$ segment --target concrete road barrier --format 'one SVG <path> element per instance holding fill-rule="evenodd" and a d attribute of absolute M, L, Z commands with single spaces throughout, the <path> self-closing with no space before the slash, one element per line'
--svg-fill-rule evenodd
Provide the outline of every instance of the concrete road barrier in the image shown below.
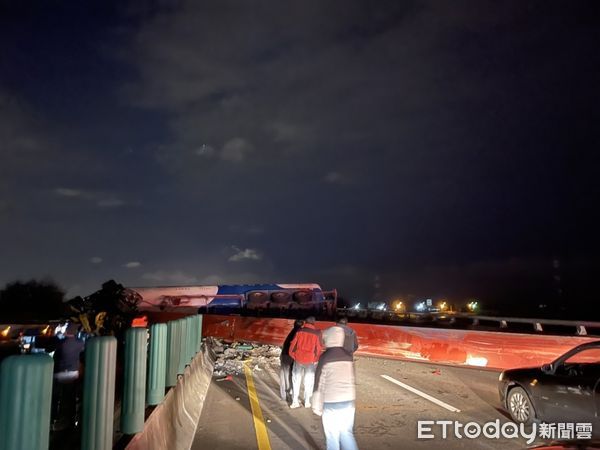
<path fill-rule="evenodd" d="M 143 431 L 135 435 L 126 448 L 130 450 L 189 450 L 192 444 L 212 376 L 213 368 L 213 359 L 209 353 L 208 347 L 204 346 L 202 351 L 196 355 L 189 365 L 185 369 L 183 376 L 179 376 L 175 387 L 168 392 L 163 402 L 157 406 L 145 423 Z"/>

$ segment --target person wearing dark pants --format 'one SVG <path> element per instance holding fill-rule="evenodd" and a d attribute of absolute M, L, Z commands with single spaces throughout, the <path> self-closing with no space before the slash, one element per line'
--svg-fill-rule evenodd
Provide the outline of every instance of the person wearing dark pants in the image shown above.
<path fill-rule="evenodd" d="M 292 383 L 291 376 L 293 364 L 293 360 L 289 353 L 291 343 L 297 332 L 303 325 L 304 321 L 300 320 L 296 320 L 292 329 L 286 338 L 282 347 L 280 359 L 280 396 L 283 401 L 287 401 L 292 389 Z"/>
<path fill-rule="evenodd" d="M 56 337 L 56 348 L 53 355 L 54 361 L 54 375 L 51 428 L 55 431 L 71 428 L 77 423 L 78 399 L 78 390 L 80 382 L 80 356 L 84 350 L 85 345 L 84 342 L 76 337 L 77 331 L 77 325 L 72 323 L 67 326 L 64 334 Z"/>

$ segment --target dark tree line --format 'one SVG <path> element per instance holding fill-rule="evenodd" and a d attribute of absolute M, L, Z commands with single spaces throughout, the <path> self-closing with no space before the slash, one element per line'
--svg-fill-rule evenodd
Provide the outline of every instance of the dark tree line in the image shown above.
<path fill-rule="evenodd" d="M 31 280 L 27 281 L 17 281 L 9 283 L 0 291 L 0 322 L 25 322 L 29 323 L 40 322 L 51 320 L 59 320 L 64 317 L 67 310 L 64 302 L 65 292 L 54 282 L 50 280 Z"/>
<path fill-rule="evenodd" d="M 90 334 L 103 335 L 117 335 L 127 328 L 137 313 L 137 306 L 141 298 L 138 294 L 111 280 L 103 283 L 101 289 L 85 297 L 76 297 L 65 302 L 65 292 L 54 282 L 50 280 L 30 280 L 25 282 L 19 281 L 8 283 L 0 292 L 0 323 L 43 323 L 49 321 L 60 321 L 69 320 L 81 324 L 82 329 Z"/>

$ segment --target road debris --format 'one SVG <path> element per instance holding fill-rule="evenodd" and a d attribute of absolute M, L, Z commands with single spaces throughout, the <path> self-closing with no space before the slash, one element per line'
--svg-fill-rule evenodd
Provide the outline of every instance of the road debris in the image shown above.
<path fill-rule="evenodd" d="M 227 375 L 227 376 L 220 378 L 216 379 L 217 382 L 224 381 L 233 381 L 233 379 L 232 375 Z"/>
<path fill-rule="evenodd" d="M 253 371 L 262 371 L 269 365 L 278 365 L 281 352 L 281 348 L 277 346 L 234 342 L 230 344 L 225 343 L 215 338 L 212 348 L 216 357 L 213 374 L 214 376 L 221 377 L 217 381 L 231 380 L 226 376 L 238 375 L 244 372 L 244 363 Z"/>

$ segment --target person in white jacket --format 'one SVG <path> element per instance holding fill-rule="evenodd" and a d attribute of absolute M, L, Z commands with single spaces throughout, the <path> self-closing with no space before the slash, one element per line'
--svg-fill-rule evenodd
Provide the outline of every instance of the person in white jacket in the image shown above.
<path fill-rule="evenodd" d="M 315 414 L 322 416 L 323 427 L 326 438 L 327 450 L 357 450 L 358 446 L 353 433 L 355 410 L 355 386 L 353 358 L 351 354 L 344 349 L 345 333 L 343 327 L 335 326 L 326 330 L 322 335 L 326 350 L 321 356 L 316 370 L 315 381 L 316 389 L 313 395 L 312 409 Z"/>

